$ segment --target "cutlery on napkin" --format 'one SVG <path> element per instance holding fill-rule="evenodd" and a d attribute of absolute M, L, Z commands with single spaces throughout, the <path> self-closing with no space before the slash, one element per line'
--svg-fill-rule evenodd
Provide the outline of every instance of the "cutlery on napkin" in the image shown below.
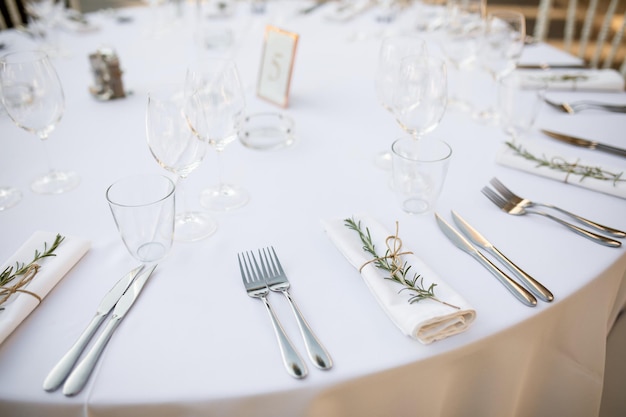
<path fill-rule="evenodd" d="M 621 177 L 622 181 L 616 181 L 610 178 L 604 180 L 581 175 L 572 169 L 575 167 L 592 167 L 612 175 L 618 175 L 623 172 L 623 167 L 600 166 L 595 163 L 566 155 L 557 150 L 534 143 L 528 143 L 519 141 L 516 145 L 533 156 L 545 161 L 561 164 L 571 164 L 572 170 L 551 168 L 545 164 L 520 155 L 505 143 L 496 155 L 496 162 L 505 166 L 566 183 L 626 199 L 626 182 L 624 176 Z"/>
<path fill-rule="evenodd" d="M 611 69 L 560 69 L 538 70 L 531 70 L 519 69 L 518 72 L 522 75 L 524 84 L 529 86 L 546 84 L 548 89 L 553 90 L 588 91 L 624 91 L 624 79 L 619 72 Z"/>
<path fill-rule="evenodd" d="M 463 298 L 431 269 L 415 254 L 402 255 L 403 262 L 411 266 L 411 271 L 421 275 L 426 282 L 436 284 L 435 291 L 437 298 L 457 307 L 459 309 L 431 300 L 425 299 L 411 305 L 408 301 L 411 296 L 407 291 L 399 292 L 402 287 L 398 284 L 387 279 L 388 273 L 379 269 L 373 263 L 365 264 L 373 258 L 364 251 L 358 233 L 348 228 L 342 219 L 322 220 L 322 225 L 328 236 L 338 249 L 357 270 L 361 269 L 362 278 L 381 307 L 392 321 L 404 334 L 425 344 L 431 343 L 465 331 L 475 319 L 476 312 Z M 393 235 L 383 225 L 367 215 L 354 216 L 355 221 L 360 221 L 363 229 L 368 228 L 379 255 L 383 256 L 386 249 L 386 238 Z"/>
<path fill-rule="evenodd" d="M 86 240 L 76 237 L 65 236 L 65 238 L 54 252 L 56 256 L 45 257 L 37 262 L 41 267 L 31 281 L 23 289 L 32 293 L 43 299 L 52 289 L 83 256 L 89 249 L 91 243 Z M 39 304 L 40 300 L 33 295 L 23 292 L 16 292 L 1 306 L 5 309 L 0 312 L 0 344 L 4 341 L 15 329 Z M 42 231 L 36 231 L 2 266 L 2 271 L 11 266 L 15 266 L 16 262 L 28 264 L 33 258 L 35 251 L 41 251 L 45 244 L 50 245 L 55 239 L 58 234 Z"/>
<path fill-rule="evenodd" d="M 619 156 L 626 157 L 626 149 L 620 148 L 613 146 L 586 139 L 568 135 L 544 129 L 540 129 L 543 133 L 553 138 L 569 144 L 585 148 L 598 150 L 610 153 Z"/>

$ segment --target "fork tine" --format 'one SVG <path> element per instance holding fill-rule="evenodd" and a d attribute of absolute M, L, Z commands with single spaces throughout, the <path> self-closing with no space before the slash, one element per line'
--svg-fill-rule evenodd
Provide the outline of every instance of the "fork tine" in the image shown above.
<path fill-rule="evenodd" d="M 506 201 L 499 195 L 494 191 L 487 187 L 483 187 L 481 191 L 485 196 L 497 206 L 502 209 L 504 209 L 505 204 L 506 206 Z"/>
<path fill-rule="evenodd" d="M 245 264 L 245 258 L 243 258 L 243 264 L 242 261 L 242 255 L 239 253 L 237 254 L 240 270 L 242 278 L 246 281 L 248 281 L 247 276 L 247 275 L 244 270 L 243 265 L 244 262 Z"/>
<path fill-rule="evenodd" d="M 277 267 L 278 272 L 282 275 L 284 275 L 284 272 L 281 264 L 273 246 L 272 245 L 271 249 L 273 253 L 273 258 L 275 262 L 275 266 Z"/>
<path fill-rule="evenodd" d="M 520 198 L 520 197 L 515 194 L 501 182 L 495 177 L 490 180 L 490 182 L 496 189 L 504 197 L 509 200 L 515 198 L 515 199 Z"/>
<path fill-rule="evenodd" d="M 253 274 L 254 281 L 262 281 L 264 276 L 258 263 L 256 258 L 252 252 L 248 252 L 247 254 L 251 267 Z M 252 262 L 254 263 L 254 267 L 253 268 Z M 251 262 L 250 260 L 251 257 Z"/>

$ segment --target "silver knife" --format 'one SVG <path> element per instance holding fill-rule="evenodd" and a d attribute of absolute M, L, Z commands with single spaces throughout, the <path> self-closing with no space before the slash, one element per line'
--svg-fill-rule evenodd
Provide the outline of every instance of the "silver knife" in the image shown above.
<path fill-rule="evenodd" d="M 435 212 L 435 217 L 439 227 L 452 243 L 459 248 L 469 254 L 480 263 L 500 281 L 519 301 L 528 306 L 534 307 L 537 303 L 537 299 L 523 287 L 503 272 L 480 252 L 457 231 Z"/>
<path fill-rule="evenodd" d="M 585 65 L 581 63 L 567 64 L 558 64 L 541 63 L 537 64 L 519 64 L 515 67 L 518 69 L 539 69 L 543 70 L 556 69 L 584 69 Z"/>
<path fill-rule="evenodd" d="M 624 149 L 605 144 L 599 143 L 598 142 L 576 137 L 542 129 L 541 131 L 545 134 L 551 137 L 556 139 L 577 146 L 592 149 L 604 151 L 612 154 L 621 156 L 626 158 L 626 149 Z"/>
<path fill-rule="evenodd" d="M 89 342 L 106 317 L 131 284 L 137 275 L 145 266 L 141 265 L 130 271 L 118 281 L 104 297 L 101 301 L 94 316 L 86 328 L 73 345 L 52 369 L 44 381 L 43 386 L 44 390 L 51 392 L 55 390 L 60 386 L 70 373 L 74 365 Z"/>
<path fill-rule="evenodd" d="M 459 215 L 453 210 L 451 211 L 454 222 L 464 235 L 468 237 L 474 244 L 483 248 L 500 260 L 522 281 L 531 292 L 542 300 L 548 302 L 553 301 L 554 297 L 552 293 L 540 283 L 520 268 L 510 260 Z"/>
<path fill-rule="evenodd" d="M 119 300 L 116 305 L 111 317 L 104 329 L 92 347 L 78 365 L 73 370 L 65 382 L 63 389 L 63 394 L 70 396 L 77 394 L 83 389 L 97 362 L 108 341 L 109 341 L 114 331 L 131 307 L 139 295 L 144 285 L 156 267 L 158 265 L 154 265 L 137 276 L 133 283 Z"/>

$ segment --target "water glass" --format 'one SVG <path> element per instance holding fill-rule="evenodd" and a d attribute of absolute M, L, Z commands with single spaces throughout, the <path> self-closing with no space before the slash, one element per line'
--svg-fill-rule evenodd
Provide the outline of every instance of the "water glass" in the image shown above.
<path fill-rule="evenodd" d="M 175 186 L 172 180 L 164 176 L 158 175 L 138 175 L 124 178 L 112 184 L 106 191 L 106 196 L 117 227 L 122 239 L 130 254 L 138 260 L 145 263 L 155 262 L 163 258 L 171 248 L 174 232 L 175 206 Z"/>
<path fill-rule="evenodd" d="M 501 124 L 505 132 L 510 135 L 515 139 L 525 135 L 533 126 L 541 108 L 545 94 L 547 86 L 545 82 L 539 79 L 533 80 L 528 80 L 521 73 L 514 72 L 499 80 L 498 85 L 498 107 L 500 112 Z"/>
<path fill-rule="evenodd" d="M 433 212 L 438 198 L 443 187 L 452 153 L 452 149 L 446 142 L 433 138 L 417 141 L 409 137 L 396 140 L 392 146 L 392 159 L 393 187 L 402 208 L 406 212 L 410 214 L 425 214 Z"/>

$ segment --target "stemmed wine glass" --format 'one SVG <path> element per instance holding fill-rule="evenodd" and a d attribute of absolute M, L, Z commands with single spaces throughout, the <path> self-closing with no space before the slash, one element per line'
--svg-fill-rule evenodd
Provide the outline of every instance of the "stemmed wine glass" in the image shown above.
<path fill-rule="evenodd" d="M 249 200 L 249 195 L 244 189 L 236 185 L 224 183 L 222 179 L 222 167 L 221 156 L 225 148 L 238 137 L 238 133 L 245 116 L 245 100 L 236 65 L 232 60 L 220 58 L 212 58 L 204 61 L 203 65 L 189 69 L 187 73 L 186 84 L 186 93 L 190 99 L 187 112 L 190 116 L 190 121 L 194 131 L 216 149 L 218 156 L 219 182 L 218 186 L 207 188 L 201 192 L 201 204 L 208 209 L 215 211 L 228 211 L 245 205 Z M 203 112 L 205 117 L 195 117 L 190 115 L 196 112 Z"/>
<path fill-rule="evenodd" d="M 515 69 L 523 50 L 526 33 L 525 17 L 522 13 L 510 10 L 499 10 L 488 14 L 486 20 L 478 51 L 478 58 L 481 65 L 489 74 L 493 80 L 494 88 L 498 81 Z M 481 120 L 488 121 L 497 121 L 498 114 L 492 107 L 485 110 L 479 111 L 476 117 Z"/>
<path fill-rule="evenodd" d="M 438 126 L 445 112 L 447 104 L 447 74 L 445 62 L 437 57 L 421 56 L 410 56 L 403 59 L 400 66 L 399 76 L 393 99 L 393 111 L 397 121 L 405 132 L 410 134 L 417 141 Z"/>
<path fill-rule="evenodd" d="M 446 21 L 443 31 L 443 38 L 441 44 L 441 48 L 449 64 L 449 73 L 451 81 L 456 83 L 449 85 L 450 94 L 448 105 L 464 111 L 471 109 L 471 105 L 464 95 L 460 90 L 467 86 L 466 80 L 462 79 L 461 74 L 472 66 L 477 56 L 478 44 L 480 38 L 486 6 L 486 0 L 448 0 L 446 6 L 447 10 Z"/>
<path fill-rule="evenodd" d="M 190 126 L 191 123 L 196 124 L 205 116 L 202 112 L 184 112 L 188 105 L 184 90 L 184 84 L 164 84 L 149 93 L 146 114 L 146 122 L 147 142 L 153 156 L 159 165 L 177 176 L 176 183 L 177 199 L 184 205 L 184 199 L 182 183 L 202 162 L 206 154 L 208 146 L 206 142 L 196 135 Z M 183 209 L 175 216 L 175 239 L 181 241 L 194 241 L 207 237 L 215 232 L 217 224 L 208 213 L 197 211 L 187 211 Z M 194 116 L 197 120 L 190 120 Z"/>
<path fill-rule="evenodd" d="M 408 56 L 424 56 L 428 54 L 426 44 L 422 38 L 412 35 L 395 35 L 384 38 L 382 42 L 379 50 L 375 80 L 375 84 L 377 99 L 380 105 L 386 110 L 393 114 L 393 97 L 398 80 L 402 59 Z M 388 150 L 379 153 L 376 160 L 377 165 L 383 168 L 388 168 L 391 162 L 391 154 Z"/>
<path fill-rule="evenodd" d="M 0 86 L 2 93 L 2 101 L 10 117 L 17 126 L 37 135 L 44 145 L 49 136 L 63 116 L 65 103 L 62 85 L 53 66 L 44 52 L 38 51 L 26 51 L 7 54 L 0 61 Z M 34 192 L 44 194 L 57 194 L 71 190 L 79 184 L 81 178 L 73 171 L 60 171 L 51 168 L 49 172 L 39 177 L 31 184 L 31 188 Z"/>

